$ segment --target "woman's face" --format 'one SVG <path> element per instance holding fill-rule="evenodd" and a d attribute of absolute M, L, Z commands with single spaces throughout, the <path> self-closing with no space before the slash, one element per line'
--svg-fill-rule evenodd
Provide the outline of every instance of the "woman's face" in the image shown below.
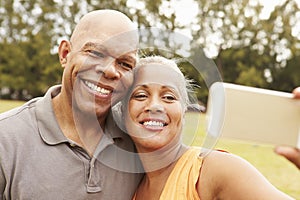
<path fill-rule="evenodd" d="M 182 128 L 184 110 L 182 96 L 179 89 L 184 82 L 184 77 L 172 68 L 161 64 L 148 64 L 148 65 L 141 67 L 137 73 L 135 78 L 135 82 L 129 100 L 125 118 L 126 129 L 134 141 L 139 151 L 147 152 L 154 151 L 168 144 L 175 143 L 175 145 L 179 141 Z"/>

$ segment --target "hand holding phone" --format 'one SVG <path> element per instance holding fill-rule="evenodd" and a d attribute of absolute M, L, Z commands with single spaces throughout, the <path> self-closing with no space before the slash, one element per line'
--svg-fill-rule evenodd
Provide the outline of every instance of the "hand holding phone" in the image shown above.
<path fill-rule="evenodd" d="M 293 98 L 293 94 L 282 92 L 258 88 L 228 83 L 216 82 L 210 88 L 207 109 L 207 133 L 213 135 L 221 134 L 221 137 L 235 139 L 244 140 L 281 145 L 286 145 L 300 148 L 300 101 Z"/>

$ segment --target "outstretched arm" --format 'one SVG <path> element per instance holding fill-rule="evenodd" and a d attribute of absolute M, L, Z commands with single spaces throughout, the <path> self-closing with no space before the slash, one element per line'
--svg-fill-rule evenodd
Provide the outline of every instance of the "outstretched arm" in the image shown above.
<path fill-rule="evenodd" d="M 204 159 L 202 168 L 200 172 L 200 177 L 198 181 L 197 187 L 199 196 L 201 200 L 210 199 L 233 199 L 254 200 L 258 199 L 262 200 L 267 199 L 290 200 L 293 199 L 279 190 L 274 186 L 253 166 L 248 162 L 240 157 L 229 153 L 213 152 Z"/>

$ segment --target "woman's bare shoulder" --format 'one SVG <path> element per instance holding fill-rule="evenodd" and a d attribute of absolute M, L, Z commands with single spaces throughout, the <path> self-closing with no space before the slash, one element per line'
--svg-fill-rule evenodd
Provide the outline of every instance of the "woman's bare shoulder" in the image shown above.
<path fill-rule="evenodd" d="M 199 194 L 206 195 L 203 199 L 215 198 L 228 199 L 228 197 L 238 199 L 247 196 L 247 198 L 252 199 L 259 197 L 263 199 L 267 197 L 273 197 L 279 199 L 291 199 L 275 188 L 255 167 L 246 160 L 236 155 L 230 153 L 218 151 L 213 151 L 203 159 L 203 164 L 200 172 L 200 176 L 198 180 L 198 190 Z M 202 192 L 204 191 L 201 186 L 203 186 L 205 185 L 208 192 Z"/>

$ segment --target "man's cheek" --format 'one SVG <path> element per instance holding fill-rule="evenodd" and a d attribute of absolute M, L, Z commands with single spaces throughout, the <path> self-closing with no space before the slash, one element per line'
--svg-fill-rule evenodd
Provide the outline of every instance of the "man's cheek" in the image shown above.
<path fill-rule="evenodd" d="M 133 78 L 133 73 L 134 72 L 131 71 L 127 72 L 123 75 L 121 79 L 122 85 L 123 85 L 125 90 L 127 91 L 131 86 L 133 84 L 134 76 Z"/>
<path fill-rule="evenodd" d="M 127 95 L 128 91 L 131 86 L 133 82 L 133 75 L 131 74 L 125 74 L 127 75 L 123 76 L 117 84 L 113 92 L 112 96 L 112 100 L 111 102 L 112 106 L 119 102 L 120 101 Z"/>

